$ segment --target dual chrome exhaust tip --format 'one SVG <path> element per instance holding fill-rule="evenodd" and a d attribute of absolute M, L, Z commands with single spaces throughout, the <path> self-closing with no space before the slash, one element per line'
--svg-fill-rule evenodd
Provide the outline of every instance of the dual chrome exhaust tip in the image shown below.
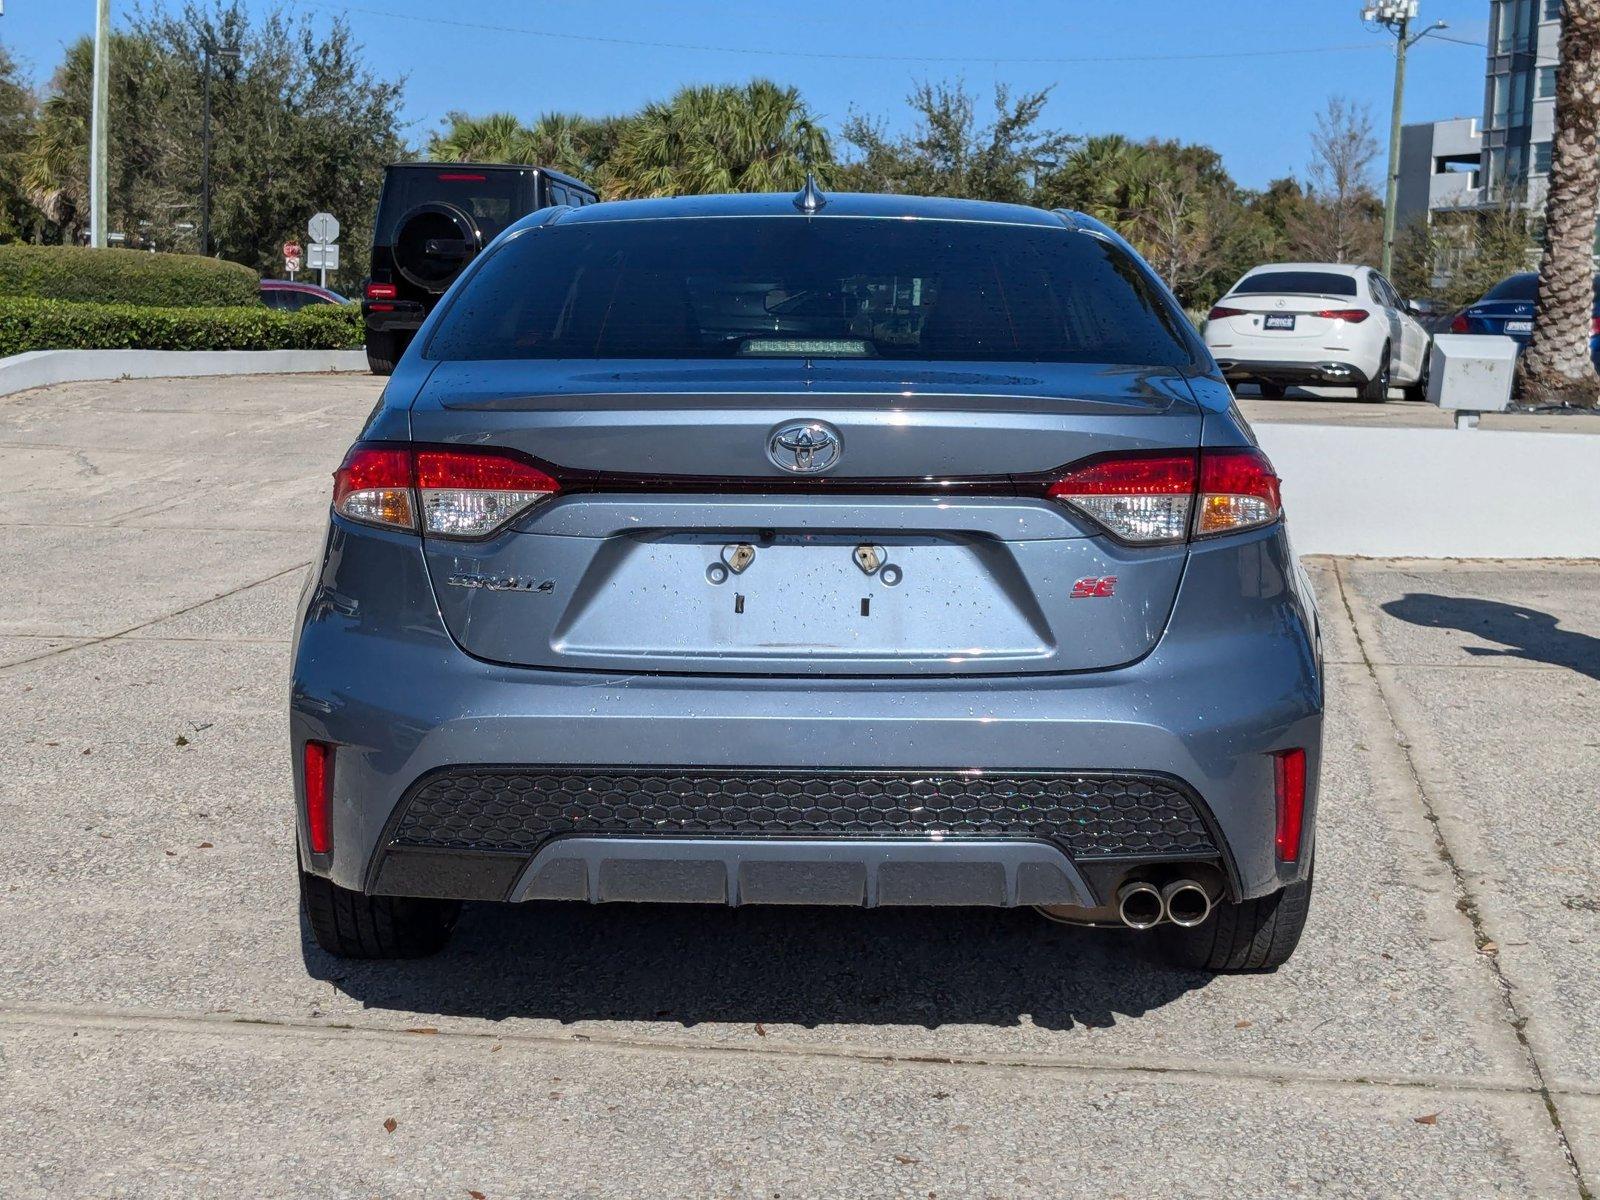
<path fill-rule="evenodd" d="M 1202 885 L 1192 879 L 1178 879 L 1158 889 L 1153 883 L 1142 881 L 1127 882 L 1118 890 L 1118 916 L 1129 929 L 1149 930 L 1165 920 L 1184 928 L 1196 927 L 1206 920 L 1212 908 L 1211 896 Z"/>

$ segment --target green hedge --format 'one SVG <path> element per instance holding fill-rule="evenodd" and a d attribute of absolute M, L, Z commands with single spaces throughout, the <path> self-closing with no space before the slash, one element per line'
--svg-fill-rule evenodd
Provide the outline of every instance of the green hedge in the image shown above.
<path fill-rule="evenodd" d="M 248 308 L 160 308 L 121 304 L 75 304 L 49 300 L 0 298 L 0 357 L 36 350 L 61 349 L 255 350 L 268 349 L 359 349 L 363 340 L 362 318 L 357 305 L 320 305 L 295 312 L 281 312 L 258 305 Z"/>
<path fill-rule="evenodd" d="M 259 305 L 259 278 L 254 271 L 239 264 L 200 256 L 66 246 L 43 246 L 16 243 L 0 245 L 0 298 L 26 297 L 85 303 L 115 303 L 167 307 L 232 307 Z"/>

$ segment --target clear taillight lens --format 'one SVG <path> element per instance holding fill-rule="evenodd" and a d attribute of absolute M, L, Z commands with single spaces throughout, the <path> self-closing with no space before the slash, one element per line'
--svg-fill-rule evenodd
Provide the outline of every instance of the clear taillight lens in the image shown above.
<path fill-rule="evenodd" d="M 1264 454 L 1253 448 L 1100 457 L 1081 464 L 1048 485 L 1045 494 L 1084 514 L 1122 541 L 1137 544 L 1154 544 L 1240 531 L 1272 523 L 1282 516 L 1278 480 Z"/>
<path fill-rule="evenodd" d="M 1074 469 L 1048 486 L 1046 494 L 1080 511 L 1124 541 L 1143 544 L 1182 540 L 1187 536 L 1196 482 L 1196 458 L 1194 454 L 1168 454 L 1105 458 L 1091 461 Z"/>
<path fill-rule="evenodd" d="M 1199 495 L 1193 536 L 1203 537 L 1238 531 L 1272 523 L 1282 515 L 1279 481 L 1265 455 L 1255 448 L 1232 450 L 1204 450 L 1200 459 Z"/>
<path fill-rule="evenodd" d="M 419 528 L 434 536 L 472 538 L 488 535 L 536 503 L 559 491 L 559 483 L 551 476 L 519 458 L 499 452 L 432 447 L 413 448 L 357 444 L 335 474 L 334 511 L 349 520 L 413 532 Z"/>
<path fill-rule="evenodd" d="M 439 450 L 419 450 L 416 455 L 417 483 L 425 532 L 448 537 L 477 537 L 485 535 L 560 489 L 556 480 L 541 470 L 517 459 L 492 453 Z"/>
<path fill-rule="evenodd" d="M 363 523 L 408 530 L 416 529 L 416 514 L 412 484 L 413 468 L 411 453 L 405 448 L 357 445 L 352 448 L 335 474 L 333 510 L 345 518 Z"/>

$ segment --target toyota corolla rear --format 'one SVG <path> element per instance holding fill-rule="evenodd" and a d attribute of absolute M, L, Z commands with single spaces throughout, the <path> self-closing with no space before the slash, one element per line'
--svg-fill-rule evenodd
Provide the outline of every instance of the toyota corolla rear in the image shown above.
<path fill-rule="evenodd" d="M 1273 967 L 1294 947 L 1308 894 L 1322 703 L 1315 613 L 1283 528 L 1277 480 L 1175 302 L 1128 246 L 1089 219 L 988 204 L 811 194 L 612 204 L 530 217 L 480 258 L 425 327 L 336 476 L 326 551 L 304 597 L 291 705 L 304 900 L 318 942 L 343 955 L 425 954 L 443 945 L 461 899 L 880 905 L 1033 905 L 1062 920 L 1156 928 L 1179 960 L 1220 969 Z"/>

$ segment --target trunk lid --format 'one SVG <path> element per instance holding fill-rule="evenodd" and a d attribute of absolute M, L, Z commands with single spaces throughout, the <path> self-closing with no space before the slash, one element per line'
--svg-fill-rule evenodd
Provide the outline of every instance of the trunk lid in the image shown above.
<path fill-rule="evenodd" d="M 481 543 L 425 537 L 425 551 L 442 617 L 464 650 L 486 660 L 529 667 L 695 673 L 930 675 L 1095 670 L 1126 664 L 1148 653 L 1164 628 L 1185 562 L 1184 546 L 1126 547 L 1023 480 L 1099 453 L 1199 446 L 1201 415 L 1180 372 L 1070 364 L 893 364 L 843 361 L 617 362 L 441 362 L 411 410 L 416 442 L 513 448 L 554 466 L 564 491 Z M 774 429 L 791 421 L 824 422 L 843 443 L 837 463 L 822 476 L 786 472 L 768 453 Z M 1083 596 L 1082 580 L 1115 582 Z"/>

